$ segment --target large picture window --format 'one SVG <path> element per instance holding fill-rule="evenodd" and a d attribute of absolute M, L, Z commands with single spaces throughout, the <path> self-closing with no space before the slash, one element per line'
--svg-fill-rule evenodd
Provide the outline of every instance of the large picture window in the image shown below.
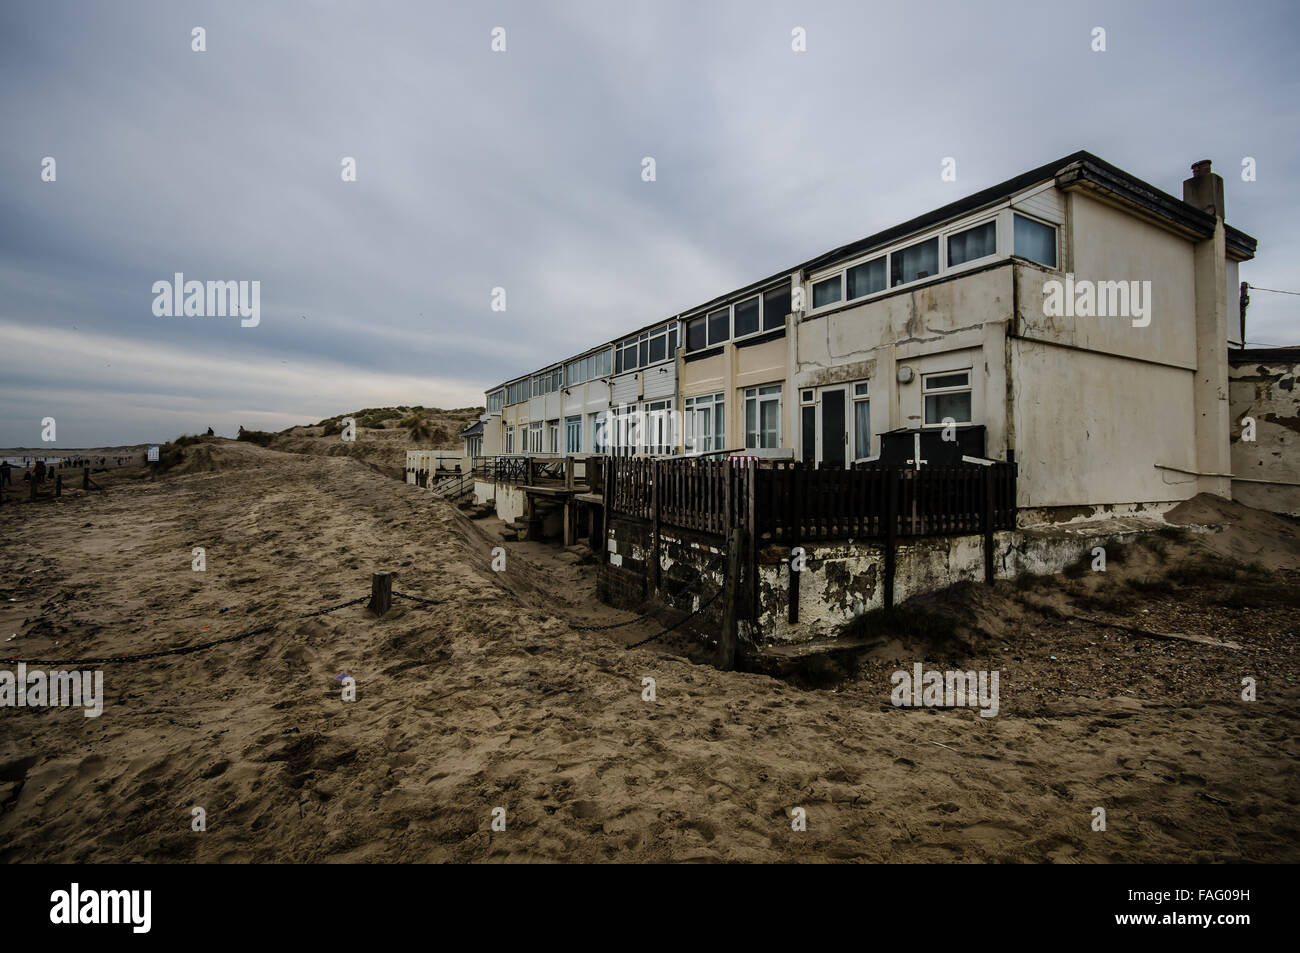
<path fill-rule="evenodd" d="M 781 384 L 745 389 L 745 445 L 747 449 L 773 449 L 781 447 Z"/>

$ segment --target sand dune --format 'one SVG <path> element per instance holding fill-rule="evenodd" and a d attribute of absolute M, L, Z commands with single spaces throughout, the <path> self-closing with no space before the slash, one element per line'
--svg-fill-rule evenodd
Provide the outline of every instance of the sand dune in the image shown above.
<path fill-rule="evenodd" d="M 104 666 L 107 701 L 100 719 L 65 709 L 0 709 L 0 857 L 7 861 L 1044 861 L 1068 862 L 1296 860 L 1296 688 L 1277 678 L 1253 705 L 1234 701 L 1232 686 L 1256 661 L 1223 661 L 1221 679 L 1171 703 L 1155 686 L 1139 695 L 1053 697 L 1049 709 L 982 720 L 973 713 L 891 709 L 886 685 L 866 677 L 832 690 L 806 690 L 763 675 L 716 672 L 656 643 L 629 652 L 620 645 L 654 631 L 641 625 L 609 635 L 573 632 L 565 620 L 598 611 L 581 603 L 580 566 L 568 578 L 512 549 L 510 588 L 489 569 L 489 548 L 448 505 L 346 457 L 304 456 L 227 443 L 211 445 L 188 472 L 43 506 L 11 507 L 1 514 L 4 606 L 0 621 L 5 656 L 62 658 L 141 652 L 206 640 L 277 621 L 274 632 L 193 654 Z M 381 621 L 356 606 L 304 621 L 292 616 L 366 594 L 371 570 L 397 570 L 397 589 L 444 601 L 427 609 L 402 601 Z M 334 678 L 344 672 L 357 678 L 358 699 L 343 703 Z M 808 831 L 791 831 L 790 809 L 806 808 Z M 191 571 L 191 548 L 206 549 L 207 572 Z M 1108 831 L 1090 829 L 1097 804 L 1108 810 Z M 190 830 L 195 806 L 207 811 L 207 831 Z M 1160 646 L 1170 662 L 1201 647 Z M 641 700 L 646 675 L 657 681 L 657 702 Z M 489 828 L 496 806 L 507 809 L 504 833 Z"/>

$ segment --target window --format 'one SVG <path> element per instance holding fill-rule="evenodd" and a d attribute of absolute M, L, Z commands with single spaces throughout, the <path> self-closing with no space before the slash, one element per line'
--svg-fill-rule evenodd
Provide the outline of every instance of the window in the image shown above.
<path fill-rule="evenodd" d="M 565 454 L 582 453 L 582 416 L 565 417 Z"/>
<path fill-rule="evenodd" d="M 707 347 L 707 333 L 706 320 L 703 316 L 687 321 L 686 332 L 686 351 L 694 351 L 701 350 Z"/>
<path fill-rule="evenodd" d="M 643 449 L 645 453 L 662 455 L 670 453 L 675 447 L 676 441 L 672 423 L 672 400 L 666 399 L 646 403 L 643 408 L 641 427 Z"/>
<path fill-rule="evenodd" d="M 994 221 L 989 221 L 981 225 L 950 235 L 947 240 L 948 264 L 951 267 L 996 253 L 996 227 Z"/>
<path fill-rule="evenodd" d="M 871 456 L 870 403 L 868 397 L 868 384 L 865 382 L 855 383 L 853 390 L 854 454 L 854 459 L 862 459 Z"/>
<path fill-rule="evenodd" d="M 729 308 L 724 307 L 713 312 L 707 316 L 708 337 L 708 346 L 714 346 L 725 342 L 729 336 Z"/>
<path fill-rule="evenodd" d="M 924 415 L 926 425 L 943 425 L 945 418 L 950 418 L 956 423 L 972 423 L 972 403 L 971 374 L 969 370 L 923 375 Z"/>
<path fill-rule="evenodd" d="M 760 299 L 757 295 L 736 304 L 734 308 L 734 337 L 738 338 L 758 332 L 760 328 Z"/>
<path fill-rule="evenodd" d="M 634 454 L 640 442 L 640 419 L 635 405 L 625 405 L 611 411 L 607 432 L 609 452 L 616 456 L 630 456 Z"/>
<path fill-rule="evenodd" d="M 885 290 L 888 286 L 887 279 L 886 256 L 849 268 L 846 274 L 847 298 L 851 300 Z"/>
<path fill-rule="evenodd" d="M 562 377 L 562 368 L 556 367 L 532 377 L 531 394 L 535 397 L 554 392 L 560 389 Z"/>
<path fill-rule="evenodd" d="M 1053 268 L 1057 266 L 1056 228 L 1015 213 L 1014 218 L 1014 254 Z"/>
<path fill-rule="evenodd" d="M 779 448 L 781 444 L 781 384 L 746 389 L 744 393 L 745 401 L 745 445 L 747 449 L 770 449 Z"/>
<path fill-rule="evenodd" d="M 559 453 L 559 419 L 547 421 L 547 452 L 554 453 Z"/>
<path fill-rule="evenodd" d="M 527 434 L 528 445 L 525 451 L 530 454 L 542 452 L 542 432 L 543 424 L 540 422 L 530 424 Z"/>
<path fill-rule="evenodd" d="M 514 439 L 515 437 L 515 427 L 507 427 L 505 430 L 505 438 L 504 453 L 508 455 L 515 453 Z"/>
<path fill-rule="evenodd" d="M 565 370 L 565 387 L 578 385 L 588 381 L 609 376 L 611 372 L 613 351 L 609 350 L 603 350 L 567 364 Z"/>
<path fill-rule="evenodd" d="M 787 284 L 765 292 L 763 296 L 762 315 L 763 330 L 771 330 L 784 327 L 786 318 L 791 312 L 791 286 Z"/>
<path fill-rule="evenodd" d="M 671 357 L 676 350 L 677 334 L 677 325 L 675 321 L 668 324 L 620 342 L 617 349 L 616 372 L 621 373 L 650 365 Z"/>
<path fill-rule="evenodd" d="M 814 403 L 815 399 L 815 390 L 801 390 L 801 403 L 806 404 Z"/>
<path fill-rule="evenodd" d="M 938 271 L 938 238 L 932 238 L 892 253 L 890 257 L 891 263 L 891 286 L 896 286 L 924 278 L 936 275 Z"/>
<path fill-rule="evenodd" d="M 507 385 L 505 405 L 511 405 L 521 403 L 527 400 L 529 396 L 530 383 L 529 379 L 524 379 Z"/>
<path fill-rule="evenodd" d="M 687 398 L 684 405 L 685 413 L 685 445 L 687 452 L 725 451 L 725 410 L 724 393 L 713 394 Z"/>
<path fill-rule="evenodd" d="M 497 391 L 487 396 L 486 405 L 487 413 L 491 415 L 499 414 L 502 412 L 505 395 L 505 391 Z"/>
<path fill-rule="evenodd" d="M 602 454 L 609 452 L 609 445 L 607 421 L 607 413 L 599 412 L 590 415 L 592 438 L 592 452 Z"/>
<path fill-rule="evenodd" d="M 842 298 L 841 275 L 836 275 L 813 284 L 813 309 L 818 308 L 839 302 Z"/>

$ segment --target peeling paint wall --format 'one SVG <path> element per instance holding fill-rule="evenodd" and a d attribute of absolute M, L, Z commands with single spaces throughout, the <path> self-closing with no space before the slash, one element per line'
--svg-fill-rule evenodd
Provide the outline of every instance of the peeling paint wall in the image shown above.
<path fill-rule="evenodd" d="M 884 549 L 875 541 L 842 542 L 804 545 L 805 563 L 799 586 L 799 623 L 788 622 L 791 567 L 787 548 L 769 545 L 758 556 L 758 624 L 741 617 L 741 635 L 755 642 L 797 644 L 834 636 L 854 617 L 884 604 Z M 610 522 L 606 544 L 610 560 L 599 568 L 598 595 L 604 602 L 625 608 L 636 608 L 649 598 L 684 612 L 693 612 L 725 586 L 726 556 L 715 538 L 673 529 L 661 534 L 659 591 L 653 591 L 651 534 L 648 522 L 617 517 Z M 1150 528 L 1124 528 L 1100 533 L 1095 526 L 998 532 L 995 536 L 995 576 L 1002 578 L 1058 572 L 1101 545 L 1105 546 Z M 983 580 L 983 537 L 978 535 L 916 539 L 899 545 L 896 557 L 895 602 L 961 582 Z M 701 613 L 705 633 L 721 625 L 722 605 L 718 598 Z"/>
<path fill-rule="evenodd" d="M 1273 359 L 1242 364 L 1239 359 L 1231 368 L 1230 376 L 1232 488 L 1234 498 L 1248 505 L 1300 517 L 1300 360 Z M 1242 421 L 1246 416 L 1255 419 L 1255 441 L 1242 441 Z"/>
<path fill-rule="evenodd" d="M 879 544 L 868 542 L 805 545 L 806 560 L 799 588 L 799 623 L 789 623 L 790 564 L 788 559 L 769 560 L 760 564 L 760 630 L 764 642 L 795 644 L 832 636 L 859 614 L 884 606 L 884 550 Z M 965 581 L 979 582 L 983 579 L 983 538 L 977 535 L 920 539 L 900 545 L 896 553 L 895 602 Z M 1003 531 L 995 534 L 994 570 L 996 578 L 1013 578 L 1025 573 L 1048 574 L 1060 571 L 1099 545 L 1105 546 L 1135 534 L 1133 530 L 1102 533 L 1083 528 L 1077 531 Z"/>

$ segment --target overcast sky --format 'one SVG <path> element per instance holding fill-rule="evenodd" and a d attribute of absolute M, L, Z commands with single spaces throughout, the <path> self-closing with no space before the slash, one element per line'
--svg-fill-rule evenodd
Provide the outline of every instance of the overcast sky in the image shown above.
<path fill-rule="evenodd" d="M 1297 3 L 908 3 L 534 2 L 528 3 L 40 2 L 0 6 L 0 446 L 40 446 L 40 418 L 56 417 L 59 447 L 166 440 L 186 431 L 282 428 L 370 405 L 479 405 L 486 388 L 1082 148 L 1179 197 L 1192 161 L 1209 157 L 1225 179 L 1228 221 L 1260 240 L 1258 258 L 1242 267 L 1241 278 L 1262 287 L 1300 290 Z M 152 284 L 181 271 L 188 279 L 261 281 L 261 325 L 247 328 L 231 317 L 155 317 Z M 1268 344 L 1300 344 L 1300 297 L 1254 294 L 1247 337 Z M 957 182 L 940 181 L 940 161 L 957 158 Z M 1256 158 L 1257 182 L 1241 181 L 1242 157 Z M 342 158 L 356 158 L 357 181 L 341 181 Z M 492 288 L 506 288 L 507 311 L 491 310 Z M 791 51 L 793 28 L 806 29 L 807 52 Z M 193 27 L 206 29 L 206 53 L 191 50 Z M 656 159 L 656 182 L 641 181 L 644 156 Z M 506 52 L 491 51 L 493 27 L 505 28 Z M 1106 28 L 1106 52 L 1090 49 L 1095 26 Z M 56 159 L 56 181 L 41 181 L 45 156 Z"/>

